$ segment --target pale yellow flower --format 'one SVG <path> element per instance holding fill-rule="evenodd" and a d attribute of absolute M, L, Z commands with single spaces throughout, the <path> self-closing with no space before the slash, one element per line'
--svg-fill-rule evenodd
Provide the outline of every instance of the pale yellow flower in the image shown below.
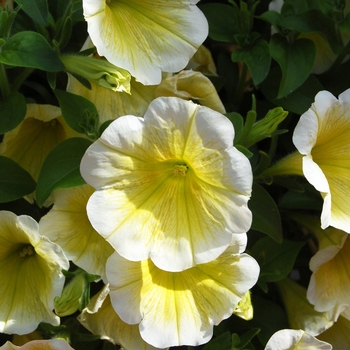
<path fill-rule="evenodd" d="M 158 349 L 145 342 L 141 337 L 138 325 L 131 325 L 122 321 L 111 305 L 109 294 L 109 288 L 107 284 L 99 293 L 92 297 L 90 303 L 82 312 L 78 317 L 79 322 L 86 328 L 94 334 L 100 335 L 101 339 L 106 339 L 114 344 L 118 344 L 128 350 L 153 350 Z"/>
<path fill-rule="evenodd" d="M 0 347 L 0 350 L 15 350 L 19 349 L 24 350 L 74 350 L 66 341 L 59 339 L 54 339 L 50 340 L 37 340 L 31 341 L 27 343 L 22 346 L 17 346 L 8 341 L 4 345 Z"/>
<path fill-rule="evenodd" d="M 196 6 L 197 0 L 180 0 L 176 1 L 162 0 L 83 0 L 84 17 L 88 25 L 88 31 L 92 41 L 96 47 L 99 55 L 104 56 L 113 64 L 129 71 L 137 80 L 146 85 L 154 85 L 161 82 L 161 71 L 170 72 L 177 72 L 185 67 L 198 48 L 206 38 L 208 33 L 208 26 L 205 16 Z"/>
<path fill-rule="evenodd" d="M 287 278 L 278 282 L 277 285 L 284 303 L 290 327 L 294 329 L 302 329 L 309 334 L 313 336 L 318 335 L 331 327 L 338 318 L 340 313 L 344 309 L 332 309 L 325 312 L 320 312 L 315 310 L 313 305 L 307 300 L 306 294 L 307 292 L 305 288 L 294 281 Z"/>
<path fill-rule="evenodd" d="M 236 243 L 228 248 L 224 253 L 215 260 L 205 264 L 201 264 L 181 272 L 169 272 L 161 270 L 154 265 L 150 259 L 139 262 L 132 262 L 121 257 L 118 253 L 114 253 L 107 261 L 107 279 L 110 285 L 110 294 L 112 306 L 124 322 L 131 324 L 139 324 L 139 328 L 142 338 L 151 345 L 162 348 L 171 346 L 188 345 L 196 346 L 208 342 L 213 335 L 213 326 L 219 324 L 222 320 L 231 316 L 237 305 L 248 290 L 256 283 L 259 273 L 259 266 L 254 259 L 238 250 L 240 244 Z M 237 235 L 237 240 L 244 239 L 245 234 Z"/>
<path fill-rule="evenodd" d="M 50 105 L 28 104 L 26 116 L 22 123 L 12 130 L 5 134 L 3 141 L 0 145 L 0 155 L 8 157 L 15 161 L 27 171 L 37 181 L 42 164 L 49 152 L 59 143 L 67 138 L 80 136 L 82 135 L 74 131 L 67 125 L 62 116 L 60 108 Z"/>
<path fill-rule="evenodd" d="M 54 297 L 61 294 L 65 279 L 60 269 L 68 270 L 69 266 L 68 260 L 59 246 L 39 234 L 39 227 L 36 221 L 28 216 L 19 216 L 7 211 L 0 211 L 0 266 L 1 272 L 0 297 L 1 301 L 0 316 L 0 332 L 7 333 L 27 334 L 35 330 L 41 321 L 55 325 L 59 325 L 59 319 L 53 312 Z"/>
<path fill-rule="evenodd" d="M 67 91 L 84 97 L 94 103 L 99 114 L 99 125 L 103 124 L 106 120 L 116 119 L 124 115 L 128 115 L 143 116 L 147 109 L 149 104 L 155 97 L 155 92 L 156 86 L 151 85 L 145 86 L 140 83 L 136 82 L 134 78 L 131 78 L 130 89 L 131 94 L 121 93 L 115 92 L 98 85 L 91 81 L 91 90 L 88 89 L 75 79 L 72 75 L 68 74 L 68 80 Z"/>
<path fill-rule="evenodd" d="M 307 296 L 310 302 L 315 306 L 315 310 L 322 311 L 337 309 L 342 311 L 342 315 L 350 320 L 350 297 L 349 293 L 350 287 L 350 277 L 348 273 L 348 268 L 350 261 L 350 241 L 347 233 L 333 228 L 328 228 L 324 231 L 316 228 L 313 231 L 319 239 L 320 249 L 310 260 L 310 268 L 313 273 L 308 287 Z"/>
<path fill-rule="evenodd" d="M 190 60 L 186 68 L 187 69 L 193 69 L 191 70 L 202 72 L 203 74 L 217 76 L 216 66 L 215 65 L 211 52 L 203 45 L 201 45 L 193 56 Z"/>
<path fill-rule="evenodd" d="M 164 79 L 155 90 L 155 97 L 166 96 L 173 96 L 188 100 L 193 100 L 202 105 L 224 114 L 226 111 L 220 99 L 214 86 L 208 78 L 201 73 L 190 70 L 184 70 L 179 73 Z"/>
<path fill-rule="evenodd" d="M 155 99 L 150 105 L 143 119 L 132 116 L 124 116 L 111 123 L 101 137 L 86 151 L 81 163 L 81 173 L 86 181 L 97 189 L 90 198 L 87 207 L 88 216 L 95 229 L 126 259 L 138 261 L 150 258 L 160 268 L 171 271 L 180 271 L 200 263 L 208 262 L 218 257 L 229 245 L 233 233 L 246 233 L 251 224 L 251 213 L 247 205 L 251 193 L 252 177 L 251 167 L 248 159 L 233 146 L 234 130 L 230 121 L 222 115 L 210 109 L 181 99 L 168 97 Z"/>
<path fill-rule="evenodd" d="M 317 338 L 321 340 L 329 343 L 333 346 L 333 350 L 344 350 L 349 348 L 350 340 L 350 321 L 344 317 L 340 316 L 333 326 L 317 337 Z"/>
<path fill-rule="evenodd" d="M 326 91 L 322 91 L 317 94 L 314 102 L 309 110 L 302 115 L 295 129 L 293 136 L 293 141 L 296 147 L 303 157 L 302 160 L 302 166 L 303 172 L 306 178 L 321 194 L 324 200 L 323 210 L 321 216 L 321 224 L 322 228 L 332 226 L 350 233 L 350 198 L 348 195 L 350 192 L 350 120 L 349 116 L 350 112 L 350 89 L 340 94 L 338 99 L 330 93 Z"/>
<path fill-rule="evenodd" d="M 266 345 L 265 350 L 331 350 L 332 348 L 331 344 L 321 341 L 309 334 L 302 330 L 284 329 L 273 334 L 273 335 L 270 339 Z"/>
<path fill-rule="evenodd" d="M 60 245 L 64 251 L 69 260 L 89 273 L 104 276 L 105 272 L 105 265 L 108 257 L 113 253 L 113 249 L 93 228 L 87 216 L 86 207 L 89 198 L 94 191 L 92 187 L 87 185 L 65 189 L 61 189 L 54 192 L 53 197 L 54 206 L 46 215 L 42 217 L 39 223 L 39 230 L 40 234 L 47 237 L 52 241 Z"/>

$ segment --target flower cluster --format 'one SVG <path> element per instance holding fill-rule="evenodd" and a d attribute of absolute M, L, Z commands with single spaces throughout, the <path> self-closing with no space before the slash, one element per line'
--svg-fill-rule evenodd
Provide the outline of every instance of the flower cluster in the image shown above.
<path fill-rule="evenodd" d="M 54 3 L 47 0 L 2 0 L 0 10 L 0 349 L 91 349 L 160 350 L 192 348 L 219 350 L 259 349 L 274 350 L 321 349 L 350 349 L 350 280 L 349 275 L 350 192 L 350 55 L 350 1 L 259 0 L 62 0 Z"/>

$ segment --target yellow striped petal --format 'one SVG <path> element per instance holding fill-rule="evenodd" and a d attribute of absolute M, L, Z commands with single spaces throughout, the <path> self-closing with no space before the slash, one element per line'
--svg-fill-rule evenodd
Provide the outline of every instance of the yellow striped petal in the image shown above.
<path fill-rule="evenodd" d="M 315 97 L 315 101 L 309 110 L 302 115 L 295 129 L 293 137 L 293 142 L 301 154 L 304 155 L 303 162 L 303 171 L 306 178 L 321 194 L 324 200 L 324 204 L 321 216 L 321 225 L 323 229 L 331 225 L 350 234 L 350 200 L 348 194 L 350 191 L 350 144 L 349 140 L 350 136 L 350 89 L 339 95 L 339 99 L 335 98 L 332 94 L 326 91 L 319 92 Z"/>
<path fill-rule="evenodd" d="M 158 98 L 152 102 L 143 119 L 130 116 L 120 117 L 108 127 L 100 138 L 87 151 L 82 160 L 81 173 L 85 180 L 98 190 L 90 197 L 87 208 L 89 219 L 96 230 L 125 258 L 135 261 L 151 258 L 158 267 L 170 271 L 180 271 L 200 263 L 211 261 L 220 255 L 229 245 L 233 233 L 245 233 L 251 226 L 251 213 L 247 206 L 251 191 L 252 175 L 249 160 L 233 146 L 234 131 L 232 125 L 226 117 L 210 109 L 176 98 Z"/>
<path fill-rule="evenodd" d="M 100 335 L 101 339 L 105 339 L 108 340 L 114 344 L 118 344 L 128 350 L 154 350 L 158 349 L 145 342 L 141 337 L 138 325 L 131 325 L 122 321 L 111 305 L 109 294 L 109 287 L 105 286 L 99 293 L 92 297 L 89 304 L 78 317 L 79 322 L 86 328 L 94 334 Z"/>
<path fill-rule="evenodd" d="M 108 258 L 114 251 L 112 247 L 94 230 L 87 216 L 86 207 L 89 198 L 94 191 L 92 187 L 87 185 L 77 187 L 59 190 L 55 191 L 53 200 L 54 205 L 47 215 L 41 218 L 39 225 L 39 233 L 61 246 L 69 260 L 89 273 L 99 275 L 103 277 L 105 274 L 105 265 Z"/>
<path fill-rule="evenodd" d="M 54 307 L 54 297 L 60 295 L 63 289 L 64 279 L 61 269 L 69 269 L 68 261 L 60 247 L 39 234 L 39 227 L 35 220 L 28 216 L 17 216 L 11 212 L 0 211 L 0 268 L 1 272 L 0 297 L 1 301 L 0 316 L 0 332 L 9 333 L 26 334 L 34 331 L 40 322 L 46 322 L 55 325 L 59 325 L 59 319 L 52 311 Z"/>
<path fill-rule="evenodd" d="M 253 258 L 246 254 L 232 254 L 229 250 L 215 260 L 206 264 L 201 264 L 181 272 L 169 272 L 158 269 L 149 259 L 139 262 L 132 262 L 121 257 L 118 253 L 114 253 L 107 262 L 107 279 L 110 284 L 110 295 L 112 305 L 123 321 L 130 324 L 138 324 L 142 338 L 147 342 L 156 347 L 164 347 L 184 345 L 199 345 L 209 341 L 213 333 L 213 326 L 219 324 L 222 320 L 231 316 L 237 305 L 248 290 L 256 283 L 259 272 L 259 266 Z"/>
<path fill-rule="evenodd" d="M 178 1 L 166 0 L 83 0 L 84 17 L 88 24 L 88 32 L 100 56 L 104 56 L 112 63 L 129 71 L 137 80 L 145 85 L 155 85 L 161 82 L 161 72 L 177 72 L 184 68 L 197 49 L 207 37 L 208 31 L 208 25 L 204 15 L 195 4 L 199 0 L 182 0 Z"/>

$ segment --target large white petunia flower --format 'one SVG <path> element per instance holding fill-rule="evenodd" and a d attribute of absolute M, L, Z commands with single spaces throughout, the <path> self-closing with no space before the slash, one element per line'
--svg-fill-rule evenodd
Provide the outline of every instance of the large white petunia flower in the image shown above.
<path fill-rule="evenodd" d="M 323 210 L 321 216 L 321 224 L 323 229 L 331 225 L 350 234 L 350 198 L 348 194 L 350 193 L 350 154 L 350 89 L 340 94 L 338 99 L 330 93 L 326 91 L 322 91 L 317 94 L 314 102 L 309 110 L 302 115 L 295 129 L 293 136 L 293 141 L 299 152 L 303 155 L 302 164 L 303 172 L 306 178 L 321 194 L 324 200 Z"/>
<path fill-rule="evenodd" d="M 259 266 L 253 258 L 246 254 L 240 254 L 240 242 L 236 242 L 215 260 L 205 264 L 201 264 L 181 272 L 169 272 L 161 270 L 154 265 L 150 259 L 139 262 L 132 262 L 121 257 L 118 253 L 114 253 L 108 260 L 106 269 L 107 279 L 110 284 L 110 295 L 112 306 L 124 322 L 131 324 L 139 324 L 140 335 L 147 343 L 160 348 L 183 345 L 199 345 L 209 341 L 213 333 L 213 326 L 219 324 L 222 320 L 231 316 L 237 305 L 248 290 L 256 283 L 259 273 Z M 237 237 L 237 241 L 244 240 L 246 235 L 242 234 Z"/>
<path fill-rule="evenodd" d="M 132 116 L 124 116 L 113 122 L 102 135 L 87 151 L 82 160 L 81 173 L 85 180 L 98 190 L 90 197 L 87 207 L 89 219 L 94 227 L 116 250 L 121 256 L 133 261 L 140 261 L 150 258 L 158 268 L 170 271 L 180 271 L 198 264 L 208 262 L 216 258 L 228 247 L 233 233 L 245 233 L 251 226 L 251 213 L 247 206 L 251 193 L 252 175 L 249 160 L 233 146 L 234 130 L 230 121 L 219 113 L 191 102 L 169 97 L 156 99 L 150 105 L 143 119 Z"/>
<path fill-rule="evenodd" d="M 161 82 L 161 71 L 170 72 L 177 72 L 185 67 L 198 48 L 206 38 L 208 33 L 208 26 L 206 18 L 195 4 L 200 0 L 83 0 L 84 17 L 88 25 L 88 32 L 100 56 L 104 56 L 112 63 L 129 71 L 137 80 L 146 85 L 154 85 Z"/>
<path fill-rule="evenodd" d="M 40 322 L 44 322 L 59 325 L 59 319 L 52 311 L 54 307 L 54 297 L 61 294 L 65 279 L 60 269 L 68 270 L 69 266 L 68 260 L 59 246 L 39 234 L 39 227 L 36 221 L 30 217 L 25 215 L 19 216 L 7 211 L 0 211 L 0 266 L 1 272 L 0 295 L 1 302 L 0 315 L 0 332 L 12 334 L 12 333 L 23 334 L 29 333 L 36 329 Z"/>

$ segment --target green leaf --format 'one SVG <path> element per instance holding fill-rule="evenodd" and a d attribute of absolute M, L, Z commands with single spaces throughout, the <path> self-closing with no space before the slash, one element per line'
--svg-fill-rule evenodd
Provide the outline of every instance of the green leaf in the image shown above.
<path fill-rule="evenodd" d="M 337 34 L 335 22 L 319 10 L 313 9 L 308 11 L 294 15 L 290 16 L 283 16 L 280 20 L 280 25 L 289 29 L 292 29 L 298 32 L 303 33 L 314 33 L 312 32 L 320 33 L 328 42 L 334 53 L 338 53 L 342 50 L 343 46 L 340 36 Z"/>
<path fill-rule="evenodd" d="M 260 332 L 260 328 L 252 328 L 249 330 L 238 338 L 238 340 L 236 337 L 236 341 L 235 343 L 232 336 L 232 338 L 233 342 L 232 340 L 233 346 L 234 346 L 232 350 L 246 349 L 249 345 L 251 340 Z"/>
<path fill-rule="evenodd" d="M 201 4 L 200 8 L 204 13 L 208 21 L 209 25 L 209 37 L 216 41 L 223 42 L 234 42 L 234 34 L 238 33 L 237 22 L 235 22 L 236 10 L 232 6 L 221 4 L 215 3 L 202 5 Z"/>
<path fill-rule="evenodd" d="M 15 200 L 33 192 L 35 190 L 36 184 L 35 182 L 28 172 L 11 159 L 6 157 L 0 156 L 0 203 L 3 203 Z"/>
<path fill-rule="evenodd" d="M 25 117 L 26 113 L 26 103 L 25 99 L 23 95 L 17 92 L 12 92 L 6 99 L 6 101 L 0 101 L 0 134 L 3 134 L 13 129 L 22 122 Z"/>
<path fill-rule="evenodd" d="M 253 185 L 252 196 L 248 204 L 249 207 L 253 214 L 252 230 L 253 229 L 266 234 L 273 239 L 278 242 L 282 242 L 283 237 L 282 234 L 281 218 L 280 217 L 279 211 L 274 201 L 266 190 L 258 184 L 254 183 Z"/>
<path fill-rule="evenodd" d="M 11 66 L 15 66 L 40 69 L 46 71 L 53 72 L 62 71 L 64 70 L 64 66 L 53 49 L 44 38 L 43 36 L 37 33 L 29 31 L 23 31 L 12 36 L 2 47 L 0 55 L 0 62 Z"/>
<path fill-rule="evenodd" d="M 279 34 L 276 34 L 272 36 L 270 43 L 270 51 L 272 58 L 276 60 L 281 68 L 282 72 L 282 77 L 277 98 L 279 99 L 291 93 L 304 83 L 311 73 L 314 65 L 316 54 L 316 48 L 314 43 L 308 39 L 300 39 L 296 40 L 292 43 L 289 43 L 286 38 Z"/>
<path fill-rule="evenodd" d="M 284 239 L 282 243 L 278 243 L 269 237 L 266 237 L 259 240 L 252 248 L 251 253 L 259 263 L 261 269 L 260 274 L 260 278 L 266 282 L 276 282 L 286 277 L 292 269 L 296 258 L 300 250 L 304 244 L 304 242 L 295 242 Z M 263 202 L 264 206 L 267 205 Z"/>
<path fill-rule="evenodd" d="M 16 4 L 22 5 L 21 9 L 31 18 L 36 22 L 41 25 L 46 26 L 48 25 L 48 18 L 49 14 L 47 0 L 15 0 Z"/>
<path fill-rule="evenodd" d="M 59 102 L 63 116 L 68 125 L 74 130 L 80 133 L 84 133 L 93 138 L 94 139 L 99 136 L 98 126 L 99 120 L 98 116 L 98 112 L 94 104 L 85 98 L 81 96 L 61 90 L 55 90 L 54 92 Z"/>
<path fill-rule="evenodd" d="M 36 194 L 36 199 L 39 206 L 42 206 L 46 200 L 54 190 L 61 188 L 68 188 L 83 185 L 85 182 L 80 173 L 80 165 L 81 159 L 87 148 L 91 145 L 92 141 L 82 138 L 70 138 L 60 143 L 49 153 L 42 166 L 38 180 Z"/>
<path fill-rule="evenodd" d="M 226 332 L 210 341 L 209 343 L 204 346 L 203 350 L 231 350 L 231 336 L 229 332 Z"/>
<path fill-rule="evenodd" d="M 281 107 L 288 111 L 293 112 L 300 115 L 309 109 L 314 100 L 315 95 L 321 90 L 325 89 L 314 75 L 310 75 L 304 83 L 297 89 L 287 96 L 280 99 L 277 99 L 276 97 L 278 93 L 279 83 L 281 79 L 281 73 L 280 68 L 276 67 L 271 69 L 269 75 L 265 80 L 260 86 L 261 91 L 262 91 L 266 98 L 276 105 Z M 344 80 L 344 85 L 348 84 L 348 80 Z M 326 89 L 329 91 L 335 91 L 330 89 Z M 340 92 L 344 91 L 343 88 Z M 350 77 L 350 73 L 348 76 Z"/>
<path fill-rule="evenodd" d="M 271 60 L 269 46 L 266 41 L 261 39 L 262 40 L 256 40 L 253 44 L 249 49 L 238 49 L 232 53 L 231 58 L 232 62 L 244 62 L 247 66 L 252 76 L 253 81 L 255 85 L 260 84 L 266 77 L 269 71 Z"/>

